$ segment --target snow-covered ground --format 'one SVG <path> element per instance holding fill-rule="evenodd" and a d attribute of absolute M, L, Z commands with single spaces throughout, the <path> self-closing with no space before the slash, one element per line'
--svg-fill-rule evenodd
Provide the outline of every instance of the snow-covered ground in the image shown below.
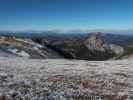
<path fill-rule="evenodd" d="M 91 61 L 77 60 L 55 59 L 48 59 L 42 60 L 38 59 L 18 58 L 12 58 L 0 57 L 0 100 L 129 100 L 133 100 L 133 62 L 132 60 L 110 61 Z"/>

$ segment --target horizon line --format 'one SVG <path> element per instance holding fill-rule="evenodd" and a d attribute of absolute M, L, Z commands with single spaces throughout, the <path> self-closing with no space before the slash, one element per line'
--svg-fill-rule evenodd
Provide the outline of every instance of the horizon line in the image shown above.
<path fill-rule="evenodd" d="M 8 31 L 12 32 L 17 31 L 15 32 L 19 31 L 17 32 L 21 31 L 19 32 L 28 31 L 36 31 L 34 32 L 38 31 L 42 32 L 40 31 L 45 32 L 60 32 L 58 33 L 63 32 L 88 32 L 92 31 L 96 32 L 94 31 L 99 32 L 103 32 L 101 31 L 105 32 L 108 31 L 109 32 L 113 31 L 114 32 L 118 32 L 129 31 L 127 32 L 132 31 L 133 31 L 133 29 L 129 28 L 121 29 L 107 29 L 97 28 L 94 28 L 90 29 L 0 29 L 0 31 L 7 31 L 8 33 Z"/>

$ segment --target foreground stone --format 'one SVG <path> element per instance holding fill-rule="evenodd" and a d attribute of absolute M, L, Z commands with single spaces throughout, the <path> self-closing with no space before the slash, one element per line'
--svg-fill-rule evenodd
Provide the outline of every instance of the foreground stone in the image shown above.
<path fill-rule="evenodd" d="M 0 58 L 0 100 L 126 100 L 133 99 L 133 63 L 131 60 L 113 61 L 90 61 L 76 60 L 54 59 L 40 60 L 33 59 L 13 58 Z"/>

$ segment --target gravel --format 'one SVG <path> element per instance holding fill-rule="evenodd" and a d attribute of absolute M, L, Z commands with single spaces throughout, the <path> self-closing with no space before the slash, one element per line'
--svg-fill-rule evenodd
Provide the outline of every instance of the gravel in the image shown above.
<path fill-rule="evenodd" d="M 0 100 L 119 100 L 126 100 L 133 99 L 133 64 L 132 60 L 128 60 L 108 61 L 91 61 L 77 60 L 55 59 L 47 59 L 43 60 L 39 59 L 17 58 L 12 58 L 0 57 Z"/>

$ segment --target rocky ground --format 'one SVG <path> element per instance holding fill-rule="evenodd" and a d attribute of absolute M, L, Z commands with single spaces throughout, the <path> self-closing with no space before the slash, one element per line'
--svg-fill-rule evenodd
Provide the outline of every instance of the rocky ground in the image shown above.
<path fill-rule="evenodd" d="M 0 57 L 0 100 L 129 100 L 133 100 L 133 64 L 132 60 L 106 61 L 92 61 L 76 60 L 54 59 L 47 59 L 43 60 L 37 59 L 12 58 Z"/>

